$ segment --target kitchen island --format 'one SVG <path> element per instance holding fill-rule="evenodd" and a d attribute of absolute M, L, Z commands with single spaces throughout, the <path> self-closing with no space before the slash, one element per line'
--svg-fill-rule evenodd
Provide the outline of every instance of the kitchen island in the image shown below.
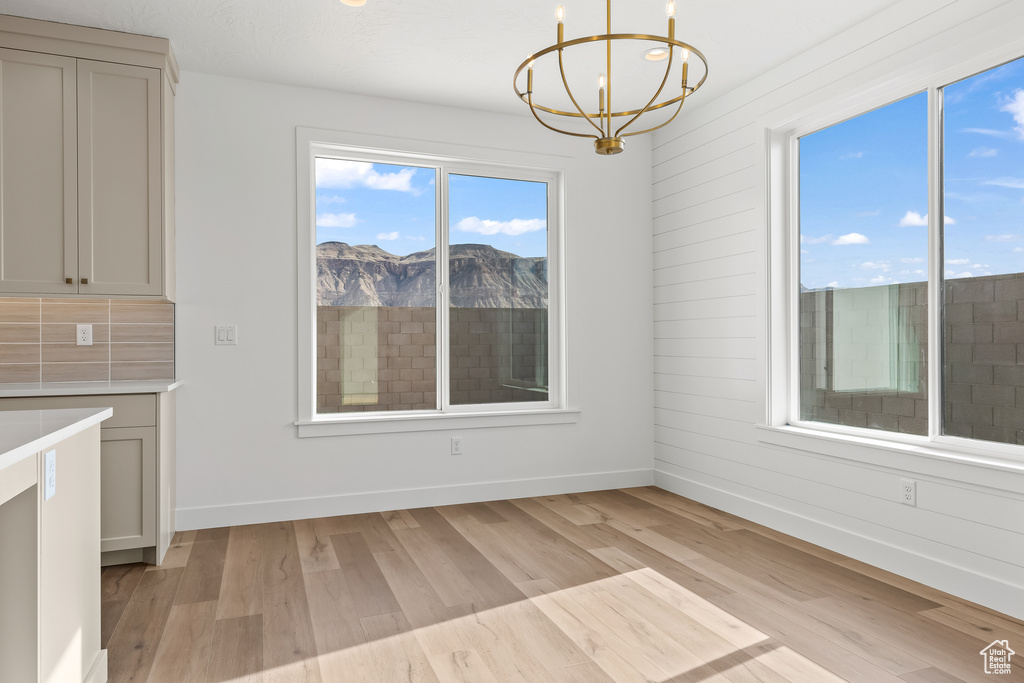
<path fill-rule="evenodd" d="M 63 683 L 67 681 L 101 683 L 107 680 L 106 650 L 100 650 L 100 422 L 112 416 L 111 408 L 79 408 L 0 412 L 0 681 Z"/>

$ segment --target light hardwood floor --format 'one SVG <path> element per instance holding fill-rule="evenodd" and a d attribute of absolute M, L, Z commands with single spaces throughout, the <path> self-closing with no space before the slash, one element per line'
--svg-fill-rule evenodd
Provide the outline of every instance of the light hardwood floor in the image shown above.
<path fill-rule="evenodd" d="M 1012 675 L 997 680 L 1024 680 L 1024 623 L 925 586 L 655 488 L 638 488 L 195 531 L 178 533 L 163 566 L 125 565 L 103 571 L 103 646 L 108 648 L 110 681 L 315 681 L 349 683 L 402 681 L 560 683 L 723 681 L 854 681 L 913 683 L 987 680 L 980 651 L 992 641 L 1007 639 L 1020 654 Z"/>

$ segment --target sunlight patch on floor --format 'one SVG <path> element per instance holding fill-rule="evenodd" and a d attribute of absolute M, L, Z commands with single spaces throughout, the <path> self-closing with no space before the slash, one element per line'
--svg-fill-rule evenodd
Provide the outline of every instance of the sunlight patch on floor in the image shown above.
<path fill-rule="evenodd" d="M 753 680 L 837 682 L 843 680 L 707 600 L 614 548 L 591 551 L 609 560 L 622 574 L 562 590 L 545 578 L 516 584 L 528 598 L 517 602 L 409 630 L 401 615 L 381 615 L 360 620 L 369 643 L 321 654 L 317 659 L 322 680 L 355 683 L 409 682 L 496 683 L 503 681 L 550 683 L 582 680 L 589 667 L 598 667 L 613 681 L 663 683 L 674 680 L 728 681 L 721 673 L 742 666 Z M 303 660 L 231 682 L 306 681 L 312 660 Z"/>

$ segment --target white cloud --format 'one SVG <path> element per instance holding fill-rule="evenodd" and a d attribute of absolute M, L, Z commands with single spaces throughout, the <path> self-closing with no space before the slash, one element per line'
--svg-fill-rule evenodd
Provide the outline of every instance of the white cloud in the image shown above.
<path fill-rule="evenodd" d="M 966 271 L 959 273 L 949 270 L 947 270 L 945 274 L 945 278 L 966 278 L 975 277 L 971 271 Z"/>
<path fill-rule="evenodd" d="M 844 235 L 843 235 L 832 241 L 831 245 L 838 245 L 869 244 L 870 240 L 865 235 L 854 232 Z"/>
<path fill-rule="evenodd" d="M 1012 134 L 1007 131 L 981 128 L 965 128 L 962 132 L 972 133 L 996 137 L 1005 138 L 1012 137 Z"/>
<path fill-rule="evenodd" d="M 912 211 L 908 211 L 901 219 L 899 223 L 900 227 L 926 227 L 928 224 L 928 215 Z M 956 224 L 956 220 L 949 216 L 944 216 L 944 223 L 948 225 L 952 225 Z"/>
<path fill-rule="evenodd" d="M 1020 247 L 1015 247 L 1013 250 L 1014 253 L 1024 253 L 1024 248 Z"/>
<path fill-rule="evenodd" d="M 396 240 L 400 237 L 399 232 L 394 231 L 387 233 L 380 233 L 376 235 L 376 239 L 381 240 L 391 241 Z"/>
<path fill-rule="evenodd" d="M 911 264 L 918 263 L 923 263 L 925 259 L 922 257 L 913 257 L 909 258 L 900 258 L 901 263 Z"/>
<path fill-rule="evenodd" d="M 861 264 L 861 268 L 875 270 L 880 270 L 887 273 L 890 269 L 890 264 L 887 262 L 875 262 L 869 261 Z"/>
<path fill-rule="evenodd" d="M 391 190 L 419 194 L 418 190 L 411 185 L 411 181 L 416 172 L 414 168 L 405 168 L 393 173 L 378 173 L 370 163 L 333 159 L 317 158 L 316 163 L 316 188 L 346 189 L 354 187 L 361 187 L 380 190 Z"/>
<path fill-rule="evenodd" d="M 986 181 L 982 184 L 987 185 L 1005 187 L 1016 189 L 1024 189 L 1024 179 L 1008 177 L 1004 177 Z"/>
<path fill-rule="evenodd" d="M 482 219 L 474 216 L 463 219 L 456 224 L 456 228 L 461 231 L 478 233 L 484 235 L 504 234 L 513 236 L 546 229 L 546 221 L 541 219 L 515 219 L 508 221 L 497 221 Z"/>
<path fill-rule="evenodd" d="M 864 155 L 864 151 L 859 151 L 857 152 L 853 152 L 841 155 L 839 158 L 842 160 L 851 159 L 861 159 Z"/>
<path fill-rule="evenodd" d="M 899 281 L 889 277 L 885 275 L 880 275 L 869 280 L 870 284 L 898 284 Z"/>
<path fill-rule="evenodd" d="M 925 276 L 926 275 L 926 271 L 919 269 L 913 271 L 913 275 L 914 274 L 921 276 Z"/>
<path fill-rule="evenodd" d="M 1011 114 L 1017 124 L 1014 129 L 1017 132 L 1019 139 L 1024 140 L 1024 90 L 1016 89 L 1011 98 L 1000 110 Z"/>
<path fill-rule="evenodd" d="M 810 253 L 809 251 L 805 249 L 801 249 L 800 252 L 803 255 L 807 255 Z"/>
<path fill-rule="evenodd" d="M 970 259 L 964 258 L 960 258 L 956 259 L 947 259 L 946 262 L 947 265 L 964 265 L 970 263 Z"/>
<path fill-rule="evenodd" d="M 971 151 L 968 156 L 971 157 L 979 157 L 983 158 L 994 157 L 998 155 L 998 150 L 992 148 L 980 147 Z"/>
<path fill-rule="evenodd" d="M 927 214 L 923 215 L 919 213 L 911 211 L 907 211 L 903 218 L 902 217 L 899 224 L 901 227 L 916 226 L 928 226 Z"/>
<path fill-rule="evenodd" d="M 815 238 L 804 235 L 801 235 L 801 243 L 810 244 L 821 244 L 827 242 L 832 239 L 832 234 L 828 234 L 823 236 Z"/>
<path fill-rule="evenodd" d="M 1014 241 L 1018 238 L 1011 234 L 1003 234 L 1001 235 L 988 235 L 984 237 L 985 241 L 996 242 L 1007 242 Z"/>
<path fill-rule="evenodd" d="M 347 228 L 355 226 L 357 222 L 356 217 L 354 213 L 337 213 L 335 214 L 322 214 L 317 216 L 316 223 L 317 227 L 330 228 Z"/>
<path fill-rule="evenodd" d="M 827 287 L 831 288 L 835 288 L 839 287 L 839 282 L 837 281 L 832 281 L 827 284 Z"/>

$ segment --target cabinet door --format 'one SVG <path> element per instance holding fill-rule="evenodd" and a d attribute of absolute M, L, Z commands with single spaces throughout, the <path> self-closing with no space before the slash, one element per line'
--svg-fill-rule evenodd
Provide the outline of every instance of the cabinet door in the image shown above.
<path fill-rule="evenodd" d="M 79 291 L 84 294 L 99 295 L 117 294 L 162 295 L 163 282 L 162 193 L 160 74 L 159 69 L 78 60 L 79 250 Z"/>
<path fill-rule="evenodd" d="M 76 64 L 74 59 L 0 48 L 0 292 L 15 293 L 66 294 L 78 291 Z"/>
<path fill-rule="evenodd" d="M 156 504 L 156 429 L 152 427 L 101 429 L 101 552 L 153 546 L 155 542 Z"/>

